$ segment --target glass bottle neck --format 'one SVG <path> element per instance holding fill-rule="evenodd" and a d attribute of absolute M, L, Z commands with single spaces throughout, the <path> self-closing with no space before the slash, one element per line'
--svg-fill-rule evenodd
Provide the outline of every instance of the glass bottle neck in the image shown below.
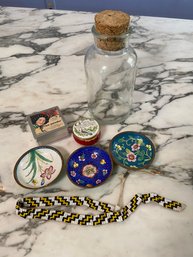
<path fill-rule="evenodd" d="M 129 51 L 127 50 L 131 47 L 129 45 L 126 47 L 119 50 L 115 51 L 104 50 L 98 47 L 96 43 L 94 43 L 93 46 L 99 54 L 113 56 L 119 55 L 123 55 L 125 53 Z"/>

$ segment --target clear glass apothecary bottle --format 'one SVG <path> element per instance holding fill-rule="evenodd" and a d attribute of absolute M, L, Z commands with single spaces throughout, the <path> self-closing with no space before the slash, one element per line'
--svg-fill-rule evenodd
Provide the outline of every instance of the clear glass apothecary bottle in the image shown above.
<path fill-rule="evenodd" d="M 132 99 L 136 75 L 136 70 L 137 56 L 133 48 L 129 44 L 129 31 L 120 35 L 104 35 L 97 32 L 95 26 L 93 26 L 92 31 L 95 44 L 89 48 L 85 56 L 85 70 L 87 82 L 88 104 L 89 111 L 98 122 L 104 124 L 113 124 L 122 122 L 128 117 L 131 109 Z"/>

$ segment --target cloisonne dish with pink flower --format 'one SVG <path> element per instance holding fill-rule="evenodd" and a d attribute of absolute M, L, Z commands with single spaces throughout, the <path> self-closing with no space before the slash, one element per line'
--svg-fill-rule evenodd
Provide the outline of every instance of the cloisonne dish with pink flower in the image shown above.
<path fill-rule="evenodd" d="M 101 185 L 111 174 L 113 166 L 111 158 L 107 152 L 100 148 L 95 146 L 89 146 L 85 147 L 82 147 L 73 152 L 70 156 L 67 162 L 67 172 L 68 176 L 72 183 L 73 183 L 78 186 L 83 187 L 91 188 L 94 187 Z"/>
<path fill-rule="evenodd" d="M 131 131 L 127 131 L 118 134 L 112 139 L 110 144 L 109 151 L 111 155 L 113 160 L 119 165 L 125 168 L 130 169 L 139 169 L 148 167 L 152 162 L 154 158 L 155 154 L 155 148 L 151 140 L 142 133 Z"/>
<path fill-rule="evenodd" d="M 31 189 L 36 189 L 41 188 L 47 186 L 51 183 L 56 180 L 60 173 L 63 169 L 64 162 L 63 158 L 61 154 L 58 150 L 53 147 L 47 146 L 40 146 L 31 149 L 24 153 L 18 160 L 15 165 L 14 170 L 14 177 L 16 181 L 20 186 Z"/>

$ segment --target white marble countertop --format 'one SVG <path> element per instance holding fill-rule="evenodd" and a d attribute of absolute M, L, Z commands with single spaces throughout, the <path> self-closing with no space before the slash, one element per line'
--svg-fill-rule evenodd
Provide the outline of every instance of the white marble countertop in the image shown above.
<path fill-rule="evenodd" d="M 106 148 L 111 138 L 118 132 L 129 130 L 141 131 L 152 138 L 157 147 L 156 157 L 149 170 L 158 170 L 162 173 L 156 176 L 146 172 L 132 172 L 123 184 L 124 169 L 116 166 L 114 172 L 109 180 L 99 187 L 92 189 L 81 189 L 72 184 L 65 174 L 59 181 L 42 190 L 36 191 L 25 189 L 17 185 L 13 177 L 13 168 L 20 155 L 37 144 L 33 137 L 26 120 L 27 114 L 58 105 L 61 109 L 70 127 L 80 116 L 88 116 L 87 108 L 84 66 L 84 53 L 93 41 L 90 31 L 94 15 L 90 13 L 29 9 L 9 8 L 0 8 L 0 143 L 1 147 L 0 156 L 0 257 L 21 257 L 25 256 L 34 257 L 41 256 L 94 257 L 151 257 L 193 257 L 193 160 L 192 156 L 193 144 L 193 21 L 172 19 L 143 17 L 132 17 L 133 34 L 130 42 L 138 54 L 138 71 L 132 112 L 130 116 L 124 123 L 103 127 L 100 145 Z M 123 204 L 127 204 L 135 193 L 144 193 L 155 192 L 172 199 L 184 202 L 188 206 L 184 211 L 179 213 L 164 209 L 154 204 L 140 206 L 133 215 L 122 223 L 117 223 L 94 227 L 84 227 L 52 221 L 49 222 L 23 219 L 15 215 L 15 204 L 18 198 L 25 195 L 45 194 L 52 195 L 78 195 L 87 196 L 114 204 L 120 204 L 120 193 L 123 189 Z M 66 160 L 71 152 L 80 146 L 71 137 L 51 144 L 60 150 Z"/>

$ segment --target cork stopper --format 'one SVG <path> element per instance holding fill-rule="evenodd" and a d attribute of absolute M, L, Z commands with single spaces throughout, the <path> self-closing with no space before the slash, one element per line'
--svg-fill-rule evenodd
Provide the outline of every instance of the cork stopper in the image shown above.
<path fill-rule="evenodd" d="M 97 46 L 102 49 L 105 50 L 112 51 L 116 51 L 121 49 L 124 48 L 124 38 L 125 40 L 124 34 L 128 33 L 128 28 L 130 20 L 130 16 L 124 12 L 112 10 L 105 10 L 95 15 L 95 30 L 98 36 L 97 39 Z"/>

